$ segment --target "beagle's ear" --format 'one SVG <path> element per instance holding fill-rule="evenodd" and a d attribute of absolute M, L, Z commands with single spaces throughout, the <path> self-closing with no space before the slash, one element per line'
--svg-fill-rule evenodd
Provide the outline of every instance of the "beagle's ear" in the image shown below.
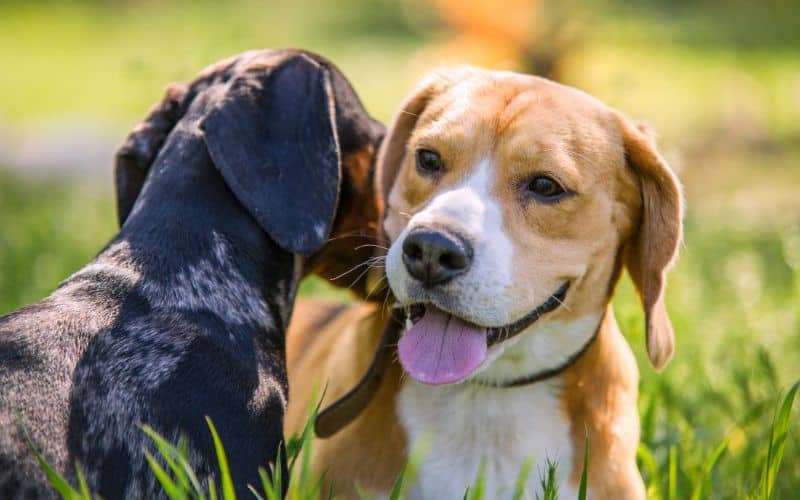
<path fill-rule="evenodd" d="M 206 116 L 200 125 L 210 156 L 227 184 L 239 201 L 278 245 L 289 252 L 306 255 L 321 248 L 330 234 L 337 205 L 341 176 L 340 153 L 335 124 L 335 110 L 328 70 L 306 55 L 296 53 L 272 67 L 260 66 L 247 71 L 233 80 L 220 101 Z"/>
<path fill-rule="evenodd" d="M 399 172 L 406 154 L 407 143 L 420 117 L 433 97 L 443 92 L 453 84 L 467 76 L 472 71 L 467 67 L 457 67 L 437 70 L 425 76 L 419 84 L 402 103 L 389 125 L 388 130 L 378 154 L 377 161 L 376 181 L 378 194 L 382 197 L 385 205 L 393 185 Z"/>
<path fill-rule="evenodd" d="M 143 185 L 150 167 L 155 159 L 169 134 L 183 113 L 184 104 L 189 86 L 185 84 L 171 84 L 166 90 L 164 98 L 152 108 L 144 121 L 135 127 L 115 154 L 114 178 L 117 201 L 117 211 L 119 227 L 124 224 Z"/>
<path fill-rule="evenodd" d="M 662 369 L 670 359 L 674 350 L 674 334 L 665 304 L 666 273 L 674 261 L 682 238 L 682 195 L 679 181 L 656 148 L 654 136 L 649 129 L 633 122 L 617 113 L 627 161 L 638 178 L 641 197 L 641 207 L 640 222 L 625 250 L 625 264 L 639 295 L 645 312 L 647 348 L 650 361 L 657 370 Z"/>

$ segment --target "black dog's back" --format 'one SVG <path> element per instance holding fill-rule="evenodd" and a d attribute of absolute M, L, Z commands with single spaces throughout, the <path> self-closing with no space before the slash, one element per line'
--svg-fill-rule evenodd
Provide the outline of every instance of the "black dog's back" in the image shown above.
<path fill-rule="evenodd" d="M 216 471 L 212 441 L 204 416 L 211 417 L 225 443 L 235 484 L 258 484 L 257 468 L 278 449 L 285 396 L 285 369 L 279 346 L 270 341 L 279 332 L 267 330 L 267 323 L 260 324 L 258 335 L 209 310 L 159 306 L 152 301 L 139 277 L 133 278 L 129 263 L 105 255 L 66 282 L 49 298 L 0 319 L 0 424 L 0 498 L 52 496 L 52 490 L 42 482 L 42 473 L 15 419 L 18 411 L 33 441 L 38 444 L 46 460 L 69 478 L 73 477 L 72 463 L 77 461 L 96 491 L 107 497 L 124 496 L 142 498 L 160 495 L 160 488 L 152 479 L 143 450 L 153 448 L 139 426 L 144 422 L 173 442 L 185 434 L 198 476 L 207 477 Z"/>

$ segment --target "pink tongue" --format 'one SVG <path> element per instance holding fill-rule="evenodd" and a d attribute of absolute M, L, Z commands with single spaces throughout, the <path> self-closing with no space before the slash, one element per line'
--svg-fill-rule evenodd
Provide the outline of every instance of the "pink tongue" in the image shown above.
<path fill-rule="evenodd" d="M 424 316 L 401 337 L 398 346 L 400 360 L 407 373 L 416 380 L 427 384 L 436 385 L 458 382 L 472 374 L 486 358 L 487 351 L 486 330 L 482 328 L 455 317 L 432 306 L 427 306 Z"/>

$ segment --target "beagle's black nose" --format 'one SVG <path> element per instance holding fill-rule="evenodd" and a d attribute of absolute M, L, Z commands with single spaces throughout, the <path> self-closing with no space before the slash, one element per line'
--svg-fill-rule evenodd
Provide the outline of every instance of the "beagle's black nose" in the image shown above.
<path fill-rule="evenodd" d="M 471 263 L 473 254 L 472 248 L 464 238 L 454 234 L 428 228 L 420 227 L 412 230 L 405 238 L 402 248 L 404 265 L 410 274 L 427 286 L 442 284 L 467 271 Z"/>

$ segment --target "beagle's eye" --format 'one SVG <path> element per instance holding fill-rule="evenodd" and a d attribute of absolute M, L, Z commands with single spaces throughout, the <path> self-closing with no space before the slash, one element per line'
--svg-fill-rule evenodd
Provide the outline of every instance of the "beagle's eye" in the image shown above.
<path fill-rule="evenodd" d="M 444 168 L 444 166 L 440 155 L 436 152 L 425 149 L 418 149 L 416 152 L 416 165 L 418 172 L 422 175 L 431 175 L 440 173 Z"/>
<path fill-rule="evenodd" d="M 566 190 L 557 182 L 548 176 L 538 176 L 529 182 L 526 188 L 528 192 L 543 201 L 555 201 L 565 194 Z"/>

